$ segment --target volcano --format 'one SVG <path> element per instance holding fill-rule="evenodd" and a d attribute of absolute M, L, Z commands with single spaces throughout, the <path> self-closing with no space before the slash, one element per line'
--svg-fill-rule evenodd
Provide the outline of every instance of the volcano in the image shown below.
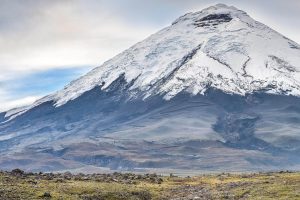
<path fill-rule="evenodd" d="M 244 11 L 218 3 L 199 12 L 188 13 L 175 20 L 172 24 L 131 47 L 78 79 L 73 81 L 61 90 L 47 96 L 26 107 L 13 109 L 0 114 L 0 169 L 20 168 L 32 171 L 80 170 L 86 172 L 93 170 L 145 171 L 149 170 L 164 171 L 189 171 L 193 172 L 218 171 L 241 171 L 300 170 L 300 46 L 267 26 L 253 19 Z"/>

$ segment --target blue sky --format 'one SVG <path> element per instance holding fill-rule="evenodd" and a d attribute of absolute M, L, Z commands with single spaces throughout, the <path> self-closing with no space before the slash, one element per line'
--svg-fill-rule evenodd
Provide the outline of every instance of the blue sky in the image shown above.
<path fill-rule="evenodd" d="M 217 3 L 232 5 L 245 11 L 255 19 L 267 25 L 300 44 L 300 0 L 294 0 L 172 0 L 53 0 L 49 1 L 39 0 L 0 0 L 0 111 L 30 103 L 44 95 L 51 93 L 61 88 L 70 81 L 85 73 L 92 68 L 100 65 L 105 61 L 153 33 L 168 25 L 177 18 L 187 12 L 196 11 Z"/>
<path fill-rule="evenodd" d="M 3 91 L 6 91 L 6 96 L 1 96 L 2 100 L 6 104 L 2 105 L 4 110 L 7 108 L 12 108 L 24 105 L 31 103 L 39 98 L 43 97 L 44 95 L 49 94 L 56 90 L 61 89 L 68 83 L 73 80 L 88 72 L 91 68 L 91 66 L 80 66 L 82 67 L 68 68 L 59 68 L 37 71 L 31 73 L 27 73 L 16 76 L 12 79 L 10 79 L 0 82 L 0 86 Z"/>
<path fill-rule="evenodd" d="M 73 80 L 86 73 L 90 70 L 90 66 L 82 66 L 84 67 L 70 68 L 65 68 L 51 69 L 43 71 L 39 71 L 23 75 L 24 76 L 17 76 L 16 78 L 3 82 L 2 85 L 6 90 L 13 91 L 11 94 L 13 98 L 19 98 L 19 97 L 23 98 L 27 96 L 38 96 L 41 94 L 47 94 L 59 89 L 64 88 L 65 84 Z"/>

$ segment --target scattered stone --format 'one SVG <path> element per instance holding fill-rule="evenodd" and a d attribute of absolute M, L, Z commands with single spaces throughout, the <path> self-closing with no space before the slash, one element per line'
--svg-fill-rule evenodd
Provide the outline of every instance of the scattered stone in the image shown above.
<path fill-rule="evenodd" d="M 24 173 L 24 171 L 20 169 L 16 169 L 12 170 L 11 174 L 15 176 L 22 176 Z"/>
<path fill-rule="evenodd" d="M 28 180 L 27 182 L 31 184 L 36 185 L 38 182 L 35 180 Z"/>
<path fill-rule="evenodd" d="M 51 192 L 45 192 L 42 196 L 42 197 L 47 198 L 51 198 L 52 197 L 50 193 Z"/>

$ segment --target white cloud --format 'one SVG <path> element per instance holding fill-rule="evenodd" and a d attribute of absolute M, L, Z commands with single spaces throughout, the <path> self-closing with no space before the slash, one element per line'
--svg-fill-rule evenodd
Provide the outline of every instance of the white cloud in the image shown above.
<path fill-rule="evenodd" d="M 18 72 L 22 73 L 34 70 L 43 70 L 59 66 L 64 67 L 69 66 L 71 67 L 83 65 L 90 65 L 94 66 L 99 65 L 111 57 L 154 32 L 154 29 L 150 27 L 138 27 L 131 25 L 118 16 L 106 11 L 104 7 L 96 12 L 91 12 L 78 1 L 54 1 L 54 3 L 46 3 L 42 6 L 23 3 L 20 1 L 19 9 L 24 10 L 29 9 L 31 13 L 26 12 L 18 16 L 16 12 L 15 17 L 19 22 L 11 21 L 14 25 L 6 30 L 0 30 L 0 69 L 2 74 Z M 33 8 L 28 7 L 33 6 Z"/>
<path fill-rule="evenodd" d="M 11 96 L 9 92 L 2 87 L 0 87 L 0 112 L 6 111 L 13 108 L 29 105 L 38 99 L 42 97 L 40 96 L 29 96 L 22 98 L 16 99 Z"/>
<path fill-rule="evenodd" d="M 28 97 L 20 98 L 21 99 L 8 100 L 8 99 L 1 101 L 0 102 L 1 107 L 0 108 L 0 112 L 7 111 L 14 108 L 25 106 L 29 105 L 33 103 L 40 98 L 42 97 L 40 96 L 26 96 Z"/>

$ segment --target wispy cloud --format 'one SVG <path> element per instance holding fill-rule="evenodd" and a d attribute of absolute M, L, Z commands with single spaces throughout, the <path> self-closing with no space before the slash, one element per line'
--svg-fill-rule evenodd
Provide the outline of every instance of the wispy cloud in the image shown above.
<path fill-rule="evenodd" d="M 132 26 L 117 15 L 108 12 L 104 7 L 98 6 L 99 10 L 91 10 L 92 5 L 86 4 L 81 1 L 32 1 L 5 1 L 4 5 L 2 4 L 0 12 L 4 15 L 0 33 L 0 65 L 2 73 L 8 73 L 14 71 L 21 71 L 36 70 L 53 68 L 55 66 L 97 65 L 139 40 L 150 34 L 153 30 L 146 27 L 140 28 Z"/>
<path fill-rule="evenodd" d="M 3 98 L 0 102 L 0 104 L 2 104 L 0 108 L 0 112 L 7 111 L 13 108 L 21 107 L 26 106 L 31 104 L 43 96 L 27 96 L 27 97 L 11 100 L 4 101 L 6 100 L 4 99 Z"/>

